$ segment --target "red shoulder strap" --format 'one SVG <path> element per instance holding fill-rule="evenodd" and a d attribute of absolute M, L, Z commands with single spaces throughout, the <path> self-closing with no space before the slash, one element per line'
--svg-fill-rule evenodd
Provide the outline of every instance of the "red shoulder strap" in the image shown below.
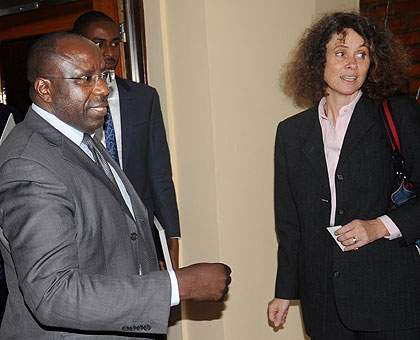
<path fill-rule="evenodd" d="M 401 149 L 399 140 L 397 132 L 389 109 L 388 102 L 385 98 L 382 103 L 387 121 L 391 132 L 387 129 L 388 134 L 391 141 L 391 143 L 394 149 L 397 147 L 400 154 L 401 154 Z M 395 141 L 396 145 L 396 146 L 392 143 L 393 139 Z M 391 133 L 392 135 L 393 138 L 391 138 Z"/>

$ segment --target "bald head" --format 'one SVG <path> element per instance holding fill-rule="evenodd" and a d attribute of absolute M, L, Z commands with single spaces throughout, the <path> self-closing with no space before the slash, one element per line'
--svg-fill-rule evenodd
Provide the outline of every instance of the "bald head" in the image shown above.
<path fill-rule="evenodd" d="M 37 78 L 44 77 L 54 74 L 57 70 L 57 63 L 62 60 L 66 53 L 64 47 L 68 45 L 70 41 L 76 41 L 80 42 L 82 46 L 97 48 L 92 42 L 84 37 L 74 33 L 68 32 L 53 32 L 55 33 L 48 34 L 41 37 L 34 43 L 28 53 L 27 60 L 27 78 L 31 86 L 30 89 L 30 98 L 34 101 L 34 96 L 33 87 Z"/>
<path fill-rule="evenodd" d="M 39 38 L 32 46 L 28 53 L 27 60 L 27 77 L 30 84 L 33 85 L 37 77 L 47 74 L 49 66 L 51 66 L 53 62 L 57 57 L 57 42 L 64 39 L 77 36 L 76 34 L 65 32 L 57 32 L 45 35 Z"/>

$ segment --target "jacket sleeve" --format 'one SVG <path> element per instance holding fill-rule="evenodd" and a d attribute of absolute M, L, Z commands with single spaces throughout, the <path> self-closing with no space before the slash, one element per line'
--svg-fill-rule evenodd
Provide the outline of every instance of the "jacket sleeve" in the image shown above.
<path fill-rule="evenodd" d="M 149 142 L 148 163 L 149 167 L 148 172 L 148 179 L 150 184 L 155 212 L 160 222 L 165 229 L 167 238 L 179 237 L 180 233 L 179 218 L 175 190 L 172 178 L 172 173 L 169 150 L 162 115 L 159 99 L 157 92 L 154 89 L 151 110 L 149 138 Z"/>
<path fill-rule="evenodd" d="M 279 244 L 278 249 L 278 265 L 276 283 L 275 297 L 286 299 L 299 299 L 298 290 L 298 257 L 300 242 L 300 232 L 299 221 L 297 212 L 289 181 L 290 174 L 288 171 L 285 147 L 282 137 L 282 123 L 280 123 L 277 130 L 275 145 L 275 162 L 274 189 L 275 221 Z"/>
<path fill-rule="evenodd" d="M 391 110 L 396 127 L 402 150 L 402 155 L 404 160 L 407 177 L 414 186 L 413 190 L 417 193 L 417 197 L 408 201 L 403 205 L 389 212 L 388 215 L 399 228 L 406 244 L 411 244 L 420 238 L 420 145 L 420 111 L 418 101 L 404 96 L 391 99 Z"/>

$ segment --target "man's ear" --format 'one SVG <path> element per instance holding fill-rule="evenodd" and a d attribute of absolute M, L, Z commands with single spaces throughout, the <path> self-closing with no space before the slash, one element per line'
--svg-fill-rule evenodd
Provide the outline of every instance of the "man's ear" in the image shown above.
<path fill-rule="evenodd" d="M 52 89 L 52 85 L 50 80 L 43 78 L 38 78 L 35 80 L 34 87 L 35 93 L 40 97 L 42 101 L 46 103 L 50 103 L 52 100 L 51 94 Z"/>

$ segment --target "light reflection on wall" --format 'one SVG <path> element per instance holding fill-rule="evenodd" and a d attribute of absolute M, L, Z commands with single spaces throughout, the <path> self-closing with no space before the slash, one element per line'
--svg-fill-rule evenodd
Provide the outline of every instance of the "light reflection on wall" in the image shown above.
<path fill-rule="evenodd" d="M 0 72 L 0 103 L 5 104 L 7 104 L 6 96 L 6 92 L 5 83 L 3 77 L 2 72 Z"/>

